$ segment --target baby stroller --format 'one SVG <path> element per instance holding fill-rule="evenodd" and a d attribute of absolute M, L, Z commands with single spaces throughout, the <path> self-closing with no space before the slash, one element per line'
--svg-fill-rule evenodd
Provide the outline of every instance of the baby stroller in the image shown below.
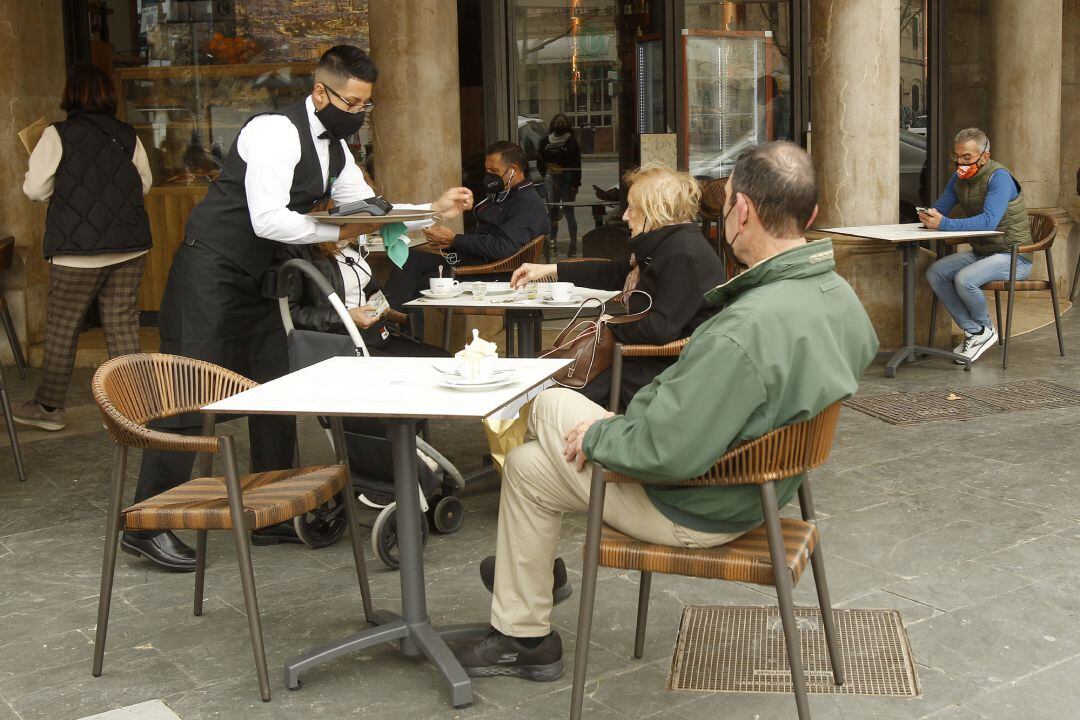
<path fill-rule="evenodd" d="M 277 293 L 281 318 L 287 334 L 290 370 L 295 371 L 334 356 L 370 356 L 367 348 L 344 304 L 322 274 L 305 259 L 290 259 L 277 269 Z M 353 488 L 362 504 L 380 511 L 372 527 L 372 545 L 378 558 L 388 567 L 397 568 L 399 563 L 392 468 L 391 442 L 382 434 L 380 424 L 362 419 L 345 419 L 345 435 Z M 466 483 L 459 470 L 427 442 L 426 436 L 417 437 L 420 505 L 425 514 L 421 522 L 422 545 L 426 546 L 431 526 L 439 533 L 450 534 L 460 529 L 464 519 L 464 506 L 458 495 Z M 293 273 L 303 273 L 324 293 L 341 318 L 348 335 L 310 331 L 294 328 L 288 301 L 288 282 Z M 347 528 L 343 501 L 336 499 L 294 520 L 294 527 L 300 539 L 313 549 L 335 544 Z M 319 422 L 333 443 L 328 419 L 320 417 Z"/>

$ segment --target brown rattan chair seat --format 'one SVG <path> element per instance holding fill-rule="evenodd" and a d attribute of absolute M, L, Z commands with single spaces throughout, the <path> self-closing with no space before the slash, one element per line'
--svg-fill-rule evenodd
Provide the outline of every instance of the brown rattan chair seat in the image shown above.
<path fill-rule="evenodd" d="M 1015 290 L 1020 291 L 1047 291 L 1051 288 L 1049 282 L 1044 280 L 1026 280 L 1015 282 Z M 1007 292 L 1009 288 L 1009 281 L 993 281 L 980 286 L 983 290 Z"/>
<path fill-rule="evenodd" d="M 333 465 L 263 472 L 240 477 L 247 529 L 258 529 L 286 521 L 311 510 L 328 501 L 346 486 L 346 474 L 343 466 Z M 203 477 L 195 479 L 122 510 L 124 528 L 130 530 L 155 530 L 174 529 L 219 530 L 232 528 L 224 477 Z"/>
<path fill-rule="evenodd" d="M 668 546 L 648 543 L 633 538 L 605 525 L 602 531 L 600 549 L 600 565 L 604 567 L 769 585 L 775 582 L 765 527 L 761 526 L 727 544 L 706 549 Z M 795 519 L 782 518 L 781 523 L 788 568 L 792 575 L 793 582 L 797 583 L 816 545 L 818 536 L 815 524 Z"/>

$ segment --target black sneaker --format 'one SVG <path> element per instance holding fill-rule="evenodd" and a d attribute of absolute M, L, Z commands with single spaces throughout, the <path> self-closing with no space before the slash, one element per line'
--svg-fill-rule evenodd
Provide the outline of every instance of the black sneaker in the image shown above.
<path fill-rule="evenodd" d="M 509 676 L 537 682 L 548 682 L 558 680 L 564 672 L 561 638 L 557 633 L 553 632 L 543 638 L 535 648 L 528 647 L 515 638 L 507 636 L 493 628 L 486 636 L 472 644 L 460 644 L 455 649 L 455 653 L 462 666 L 470 677 L 486 677 Z"/>
<path fill-rule="evenodd" d="M 568 577 L 566 567 L 562 558 L 558 557 L 554 560 L 553 571 L 553 604 L 557 605 L 571 596 L 573 591 L 572 587 L 568 582 Z M 482 560 L 480 567 L 480 573 L 483 584 L 489 593 L 493 592 L 495 569 L 495 556 L 488 556 Z"/>

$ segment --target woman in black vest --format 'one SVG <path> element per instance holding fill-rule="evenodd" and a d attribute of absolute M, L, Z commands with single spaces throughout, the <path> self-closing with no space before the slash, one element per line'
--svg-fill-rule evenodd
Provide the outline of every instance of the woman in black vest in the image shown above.
<path fill-rule="evenodd" d="M 538 148 L 537 167 L 541 175 L 546 176 L 548 203 L 574 202 L 581 184 L 581 149 L 573 134 L 568 117 L 561 113 L 554 116 L 549 123 L 549 135 L 542 139 Z M 559 226 L 560 212 L 565 215 L 570 240 L 568 257 L 575 257 L 577 249 L 577 225 L 574 207 L 561 208 L 556 206 L 550 208 L 551 229 L 548 240 L 555 246 Z"/>
<path fill-rule="evenodd" d="M 15 407 L 15 421 L 47 430 L 60 430 L 65 426 L 64 409 L 80 331 L 90 303 L 97 298 L 110 358 L 140 351 L 137 301 L 146 259 L 152 240 L 142 196 L 151 189 L 152 177 L 144 149 L 131 126 L 116 119 L 117 98 L 109 76 L 93 65 L 76 65 L 70 72 L 60 105 L 68 118 L 47 128 L 31 154 L 23 188 L 30 200 L 49 201 L 43 246 L 44 257 L 50 262 L 51 277 L 48 298 L 43 380 L 32 400 Z"/>

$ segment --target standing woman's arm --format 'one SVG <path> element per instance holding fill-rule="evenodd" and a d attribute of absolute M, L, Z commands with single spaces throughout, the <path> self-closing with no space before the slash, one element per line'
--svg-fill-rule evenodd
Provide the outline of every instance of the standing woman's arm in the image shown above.
<path fill-rule="evenodd" d="M 63 150 L 61 140 L 55 126 L 50 125 L 45 130 L 30 156 L 29 167 L 24 179 L 23 192 L 30 200 L 41 202 L 49 200 L 53 192 L 55 175 L 61 159 Z"/>

